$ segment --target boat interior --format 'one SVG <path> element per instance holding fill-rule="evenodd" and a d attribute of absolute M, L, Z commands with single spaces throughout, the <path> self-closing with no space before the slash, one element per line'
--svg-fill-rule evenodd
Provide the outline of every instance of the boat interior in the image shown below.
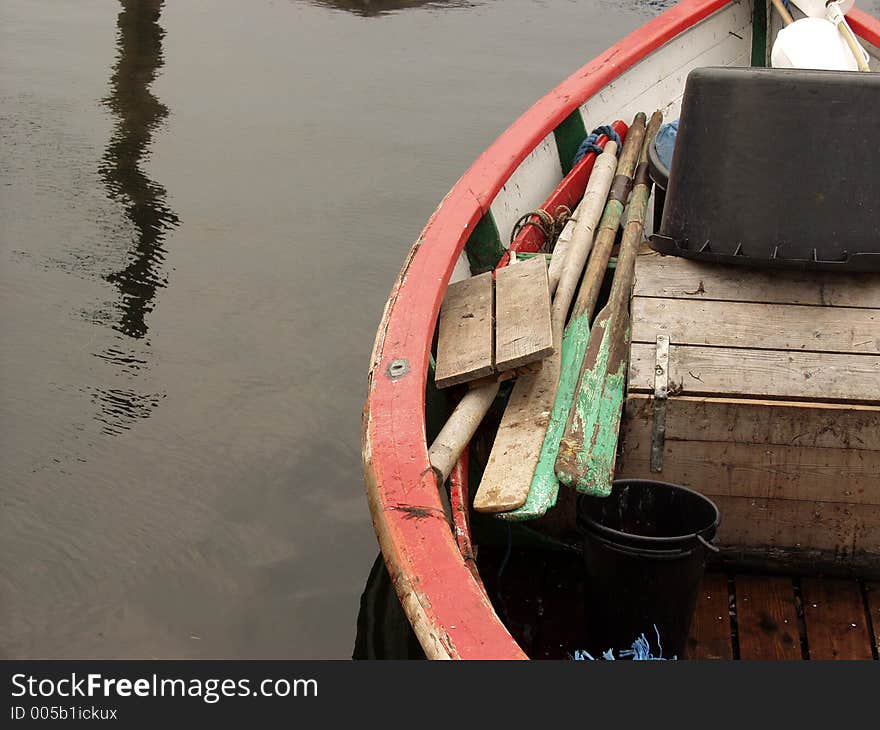
<path fill-rule="evenodd" d="M 676 221 L 669 207 L 681 204 L 654 165 L 650 174 L 654 187 L 634 265 L 625 387 L 613 462 L 615 479 L 651 479 L 686 486 L 710 498 L 721 512 L 721 521 L 701 584 L 682 659 L 877 659 L 880 634 L 880 272 L 823 264 L 820 243 L 799 239 L 801 266 L 772 266 L 757 258 L 781 258 L 777 222 L 786 217 L 785 190 L 800 183 L 777 179 L 740 126 L 722 124 L 727 101 L 704 122 L 726 155 L 699 186 L 724 188 L 727 199 L 738 196 L 736 174 L 728 174 L 726 159 L 753 167 L 753 187 L 767 194 L 767 210 L 756 211 L 748 195 L 739 210 L 729 210 L 733 227 L 741 217 L 768 231 L 771 254 L 749 252 L 749 246 L 693 245 L 668 256 L 658 250 Z M 590 636 L 584 608 L 588 590 L 576 491 L 561 485 L 551 507 L 526 519 L 509 518 L 510 508 L 473 508 L 487 470 L 495 469 L 493 451 L 518 378 L 502 379 L 488 411 L 449 476 L 442 495 L 459 548 L 502 622 L 530 659 L 561 659 L 596 658 L 606 647 L 601 636 Z M 581 137 L 566 135 L 566 124 L 586 131 L 660 109 L 666 123 L 688 113 L 685 84 L 694 69 L 768 67 L 772 42 L 784 24 L 770 2 L 729 2 L 687 31 L 674 36 L 580 105 L 578 124 L 567 119 L 524 159 L 492 202 L 452 271 L 450 285 L 493 270 L 516 235 L 515 225 L 541 206 L 570 171 L 558 160 L 573 157 Z M 433 443 L 470 385 L 456 381 L 437 383 L 448 374 L 435 371 L 435 358 L 443 359 L 443 331 L 436 332 L 427 381 L 425 420 L 428 446 Z M 601 311 L 611 296 L 624 226 L 620 226 L 593 312 Z M 762 106 L 761 129 L 783 148 L 788 138 L 773 110 Z M 856 110 L 855 125 L 876 122 L 876 107 Z M 873 197 L 879 194 L 875 175 L 854 174 Z M 872 71 L 880 71 L 880 49 L 865 41 Z M 664 658 L 661 636 L 648 632 L 653 658 Z M 717 219 L 725 207 L 706 196 Z M 691 226 L 695 214 L 688 210 L 677 219 Z M 542 247 L 552 270 L 554 250 Z"/>

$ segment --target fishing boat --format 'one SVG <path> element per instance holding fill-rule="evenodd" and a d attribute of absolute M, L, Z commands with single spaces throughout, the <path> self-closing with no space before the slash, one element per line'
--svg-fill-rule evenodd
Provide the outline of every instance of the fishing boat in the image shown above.
<path fill-rule="evenodd" d="M 582 645 L 584 577 L 578 540 L 576 492 L 550 476 L 551 486 L 507 499 L 510 484 L 493 452 L 517 402 L 517 384 L 531 378 L 549 377 L 554 392 L 567 378 L 557 330 L 553 338 L 557 364 L 512 368 L 508 378 L 492 376 L 491 364 L 476 381 L 438 388 L 438 326 L 450 287 L 478 280 L 500 299 L 501 272 L 544 260 L 545 239 L 555 234 L 570 246 L 601 167 L 619 175 L 620 168 L 601 164 L 611 147 L 620 166 L 635 129 L 659 149 L 652 113 L 660 109 L 665 123 L 683 116 L 686 84 L 713 81 L 702 69 L 768 70 L 775 39 L 799 9 L 761 0 L 683 0 L 587 63 L 527 110 L 480 156 L 446 195 L 413 245 L 388 298 L 371 358 L 361 438 L 369 508 L 391 582 L 423 652 L 430 659 L 511 659 L 572 657 Z M 674 186 L 662 189 L 653 163 L 653 208 L 646 203 L 631 279 L 608 288 L 625 257 L 619 238 L 598 264 L 602 275 L 594 280 L 589 343 L 597 343 L 597 330 L 625 332 L 626 351 L 604 356 L 622 361 L 623 388 L 609 456 L 607 444 L 586 440 L 587 458 L 619 479 L 660 479 L 707 493 L 724 515 L 716 541 L 720 550 L 706 572 L 689 628 L 687 658 L 877 658 L 880 602 L 880 274 L 835 269 L 815 248 L 795 268 L 737 267 L 749 247 L 683 243 L 668 231 Z M 867 56 L 859 65 L 880 72 L 880 21 L 853 7 L 845 17 Z M 553 268 L 559 248 L 533 269 L 558 300 L 567 278 Z M 643 146 L 630 161 L 629 190 L 649 192 Z M 530 428 L 542 434 L 525 461 L 531 478 L 554 402 L 552 391 L 548 406 Z M 458 417 L 462 449 L 438 436 Z M 864 120 L 876 142 L 878 108 Z M 832 156 L 837 132 L 826 129 L 827 154 Z M 625 237 L 633 220 L 628 208 L 620 227 Z M 468 326 L 486 323 L 468 313 Z M 741 84 L 734 71 L 723 83 Z M 768 203 L 781 216 L 784 203 Z M 778 245 L 765 258 L 781 258 Z M 626 309 L 623 324 L 611 321 Z"/>

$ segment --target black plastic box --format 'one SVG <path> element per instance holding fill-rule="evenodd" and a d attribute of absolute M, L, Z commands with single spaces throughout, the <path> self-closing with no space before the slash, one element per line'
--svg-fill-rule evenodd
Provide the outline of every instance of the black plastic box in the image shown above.
<path fill-rule="evenodd" d="M 874 271 L 880 271 L 880 74 L 794 69 L 737 68 L 697 68 L 688 75 L 660 231 L 651 237 L 651 246 L 662 253 L 707 260 L 765 266 Z"/>

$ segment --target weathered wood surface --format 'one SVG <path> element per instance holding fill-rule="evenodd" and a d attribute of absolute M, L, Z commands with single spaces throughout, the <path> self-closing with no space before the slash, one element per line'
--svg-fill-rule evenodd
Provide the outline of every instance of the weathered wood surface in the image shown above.
<path fill-rule="evenodd" d="M 710 402 L 700 399 L 672 398 L 668 403 L 661 479 L 689 486 L 710 496 L 715 495 L 880 505 L 880 409 L 867 407 L 817 407 L 795 404 Z M 653 401 L 645 396 L 633 396 L 628 400 L 622 435 L 624 445 L 619 460 L 618 477 L 659 478 L 651 470 Z"/>
<path fill-rule="evenodd" d="M 694 442 L 666 440 L 663 451 L 663 480 L 690 486 L 709 496 L 715 495 L 880 505 L 880 451 L 865 452 L 848 449 L 819 449 L 724 442 Z M 620 476 L 651 478 L 650 427 L 646 425 L 639 435 L 631 425 L 626 428 L 626 463 L 618 472 Z M 633 449 L 633 438 L 638 438 L 638 449 Z"/>
<path fill-rule="evenodd" d="M 638 297 L 633 301 L 633 342 L 655 343 L 657 334 L 667 334 L 675 345 L 739 347 L 822 352 L 879 354 L 880 350 L 880 309 L 851 309 L 811 306 L 786 306 L 764 303 L 681 300 Z"/>
<path fill-rule="evenodd" d="M 635 176 L 633 190 L 629 200 L 620 250 L 608 303 L 598 314 L 593 324 L 578 382 L 556 459 L 555 473 L 560 482 L 581 492 L 601 496 L 609 494 L 614 475 L 620 421 L 625 397 L 625 384 L 630 341 L 630 316 L 629 305 L 638 250 L 642 240 L 651 184 L 645 165 L 648 149 L 653 142 L 663 118 L 661 112 L 656 111 L 648 124 L 639 158 L 639 170 Z"/>
<path fill-rule="evenodd" d="M 500 424 L 490 456 L 474 500 L 474 509 L 483 512 L 505 512 L 521 507 L 526 501 L 549 421 L 560 373 L 561 352 L 555 351 L 545 361 L 541 371 L 534 375 L 520 377 L 515 384 Z M 580 218 L 567 251 L 565 264 L 553 301 L 551 316 L 554 342 L 561 342 L 566 317 L 592 243 L 593 233 L 603 210 L 616 165 L 616 144 L 609 142 L 597 160 L 586 191 Z"/>
<path fill-rule="evenodd" d="M 678 346 L 673 339 L 670 349 L 669 377 L 671 390 L 675 394 L 789 399 L 796 400 L 871 403 L 880 399 L 880 355 L 861 355 L 789 351 L 785 352 L 735 348 Z M 653 392 L 655 345 L 637 343 L 632 345 L 629 377 L 631 392 Z"/>
<path fill-rule="evenodd" d="M 448 478 L 449 488 L 449 500 L 452 518 L 452 527 L 454 536 L 465 563 L 478 582 L 482 583 L 476 563 L 476 549 L 471 538 L 470 519 L 470 506 L 468 482 L 468 472 L 469 458 L 466 452 L 456 463 Z"/>
<path fill-rule="evenodd" d="M 803 608 L 810 659 L 818 660 L 839 659 L 872 659 L 870 637 L 864 605 L 858 584 L 854 581 L 806 578 L 801 583 Z"/>
<path fill-rule="evenodd" d="M 862 307 L 880 309 L 880 274 L 872 273 L 807 272 L 782 270 L 765 270 L 747 267 L 725 266 L 662 255 L 652 251 L 641 256 L 637 270 L 633 294 L 637 297 L 657 297 L 679 299 L 715 300 L 739 302 L 743 301 L 835 307 Z"/>
<path fill-rule="evenodd" d="M 492 373 L 494 360 L 493 283 L 492 272 L 489 272 L 454 283 L 448 287 L 440 312 L 435 383 L 438 388 L 444 388 Z"/>
<path fill-rule="evenodd" d="M 555 464 L 560 440 L 576 385 L 578 373 L 586 351 L 589 337 L 589 321 L 583 317 L 577 317 L 566 329 L 563 336 L 559 375 L 557 387 L 538 459 L 533 472 L 526 501 L 519 508 L 499 514 L 499 518 L 514 521 L 522 521 L 535 519 L 545 514 L 556 502 L 559 484 L 555 474 Z"/>
<path fill-rule="evenodd" d="M 643 251 L 638 261 L 633 292 L 633 328 L 628 397 L 617 476 L 661 479 L 688 485 L 716 500 L 724 515 L 718 539 L 728 556 L 748 556 L 752 567 L 783 558 L 801 566 L 813 558 L 834 571 L 861 570 L 880 558 L 880 328 L 880 275 L 790 271 L 721 266 Z M 654 376 L 657 334 L 670 336 L 669 389 L 663 432 L 662 472 L 651 472 Z"/>
<path fill-rule="evenodd" d="M 770 546 L 748 545 L 729 546 L 721 545 L 716 541 L 725 564 L 740 567 L 744 570 L 770 572 L 789 575 L 820 575 L 828 577 L 854 578 L 859 577 L 868 580 L 880 580 L 880 563 L 877 553 L 855 552 L 836 552 L 830 549 L 819 549 L 800 545 L 794 546 Z"/>
<path fill-rule="evenodd" d="M 525 503 L 517 509 L 498 516 L 513 521 L 531 520 L 542 516 L 557 503 L 559 489 L 555 468 L 559 446 L 576 391 L 590 336 L 590 322 L 607 268 L 608 261 L 624 209 L 624 203 L 631 187 L 634 168 L 642 149 L 646 126 L 645 114 L 638 113 L 630 128 L 615 171 L 615 188 L 609 193 L 571 315 L 563 334 L 559 379 L 547 429 Z"/>
<path fill-rule="evenodd" d="M 735 578 L 736 594 L 736 610 L 740 655 L 740 659 L 777 660 L 796 660 L 802 658 L 799 626 L 792 579 L 788 577 L 778 577 L 739 575 Z"/>
<path fill-rule="evenodd" d="M 695 660 L 714 659 L 729 660 L 733 658 L 731 643 L 731 628 L 729 612 L 728 579 L 724 573 L 710 572 L 704 576 L 701 586 L 687 644 L 686 658 Z"/>
<path fill-rule="evenodd" d="M 536 257 L 501 269 L 496 274 L 495 299 L 495 371 L 504 371 L 542 359 L 553 352 L 553 339 L 551 325 L 549 284 L 546 260 L 542 257 Z"/>
<path fill-rule="evenodd" d="M 794 546 L 803 546 L 836 554 L 842 561 L 854 554 L 880 555 L 880 506 L 874 505 L 722 496 L 716 495 L 711 497 L 722 512 L 723 518 L 718 533 L 717 542 L 723 546 L 758 546 L 784 548 Z"/>
<path fill-rule="evenodd" d="M 666 424 L 666 439 L 686 441 L 716 441 L 746 444 L 771 444 L 802 447 L 871 450 L 880 452 L 880 407 L 851 404 L 830 404 L 707 397 L 676 396 L 667 405 Z M 637 421 L 650 422 L 653 417 L 653 398 L 645 394 L 631 394 L 628 400 L 626 411 L 627 422 Z"/>
<path fill-rule="evenodd" d="M 428 456 L 432 467 L 438 471 L 442 482 L 450 475 L 465 445 L 469 442 L 498 393 L 500 385 L 497 381 L 470 388 L 457 405 L 428 450 Z"/>

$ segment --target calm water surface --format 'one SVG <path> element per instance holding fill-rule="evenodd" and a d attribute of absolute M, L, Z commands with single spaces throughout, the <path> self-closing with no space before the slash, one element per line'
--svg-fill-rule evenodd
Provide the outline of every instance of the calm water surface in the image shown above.
<path fill-rule="evenodd" d="M 563 77 L 669 3 L 601 0 L 442 2 L 340 2 L 201 0 L 163 4 L 162 0 L 1 0 L 0 10 L 0 555 L 0 657 L 163 657 L 294 658 L 351 656 L 359 598 L 377 550 L 363 494 L 359 434 L 368 358 L 382 307 L 405 252 L 438 201 L 479 152 L 521 112 Z"/>

